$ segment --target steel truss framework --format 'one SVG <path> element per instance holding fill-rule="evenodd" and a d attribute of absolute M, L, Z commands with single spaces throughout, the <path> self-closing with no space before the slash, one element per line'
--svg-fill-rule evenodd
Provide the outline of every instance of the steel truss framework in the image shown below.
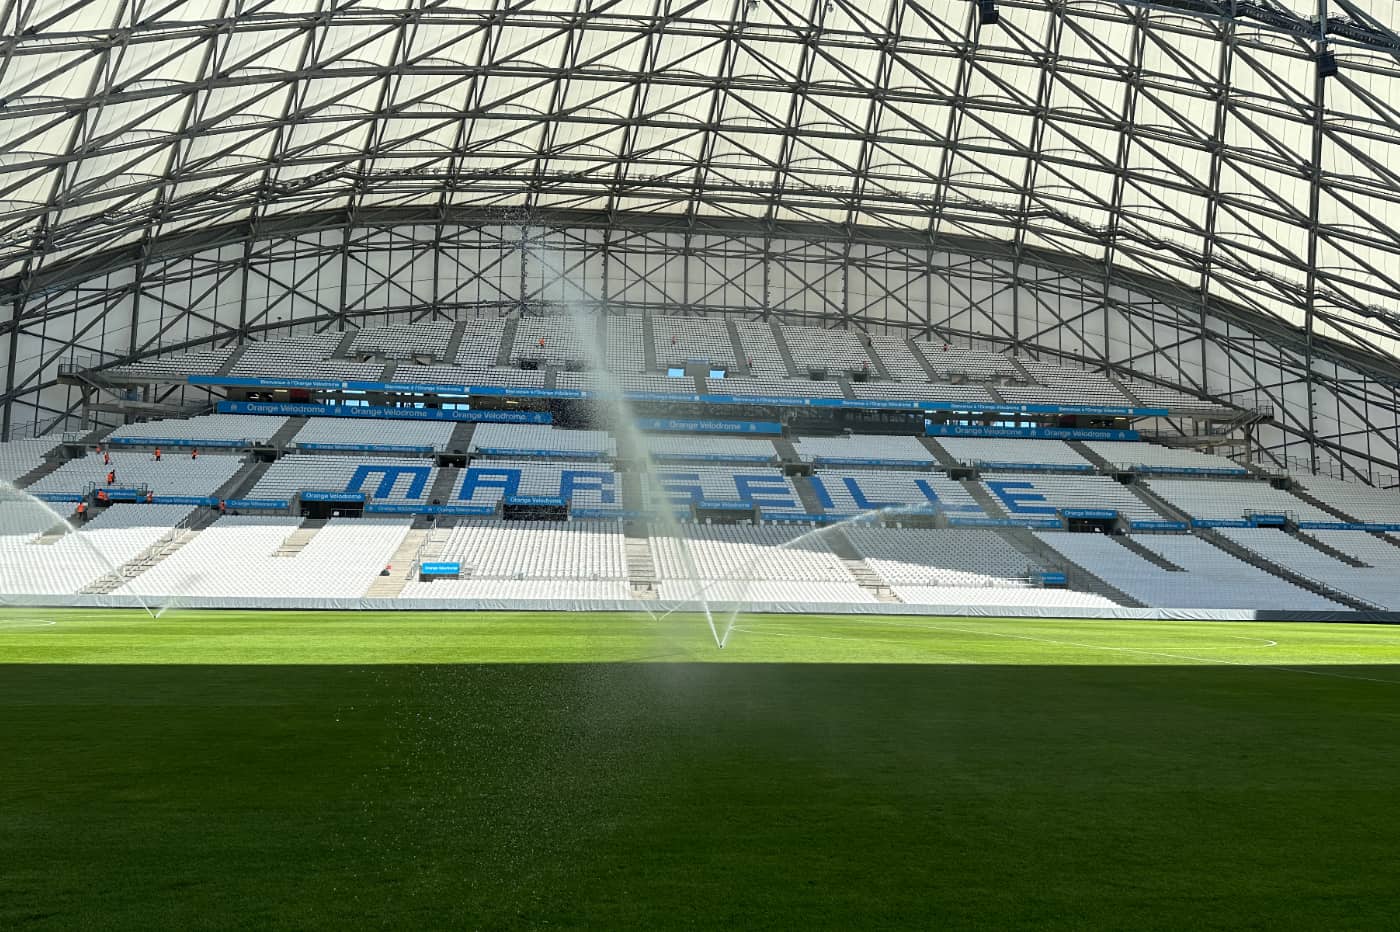
<path fill-rule="evenodd" d="M 5 425 L 33 425 L 69 407 L 53 380 L 55 359 L 81 351 L 117 356 L 291 326 L 345 326 L 372 314 L 427 312 L 423 281 L 453 308 L 483 310 L 529 299 L 529 282 L 486 287 L 492 273 L 469 267 L 480 250 L 450 246 L 456 238 L 489 238 L 491 212 L 577 218 L 565 225 L 600 252 L 581 266 L 630 306 L 722 310 L 964 332 L 1158 374 L 1211 394 L 1266 393 L 1284 421 L 1272 447 L 1359 464 L 1394 463 L 1394 362 L 1400 350 L 1400 46 L 1390 4 L 1364 0 L 999 0 L 1000 24 L 986 26 L 969 0 L 373 0 L 9 0 L 0 4 L 0 333 L 5 357 Z M 685 291 L 619 272 L 637 265 L 681 276 Z"/>
<path fill-rule="evenodd" d="M 577 214 L 533 217 L 527 227 L 513 211 L 415 225 L 398 216 L 349 226 L 328 215 L 320 228 L 254 240 L 227 228 L 203 249 L 121 268 L 33 299 L 9 341 L 3 425 L 15 437 L 71 423 L 83 403 L 81 389 L 58 381 L 59 364 L 106 365 L 258 339 L 287 339 L 306 332 L 516 312 L 549 313 L 566 302 L 597 311 L 740 316 L 1009 347 L 1040 358 L 1146 379 L 1244 407 L 1271 405 L 1277 418 L 1258 434 L 1261 452 L 1280 464 L 1308 463 L 1332 472 L 1390 484 L 1400 452 L 1400 369 L 1390 360 L 1300 332 L 1269 316 L 1213 302 L 1127 272 L 1107 278 L 1090 267 L 975 241 L 944 247 L 888 231 L 819 230 L 804 224 L 763 230 L 732 222 L 693 224 Z M 182 393 L 168 388 L 164 400 L 179 400 Z"/>

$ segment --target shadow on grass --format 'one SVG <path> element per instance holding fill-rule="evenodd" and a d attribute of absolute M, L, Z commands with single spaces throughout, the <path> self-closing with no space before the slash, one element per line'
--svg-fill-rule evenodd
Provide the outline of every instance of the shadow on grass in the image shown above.
<path fill-rule="evenodd" d="M 1393 869 L 1400 688 L 1368 681 L 1244 667 L 1100 667 L 663 664 L 384 666 L 0 666 L 0 927 L 215 927 L 750 928 L 989 927 L 1380 927 L 1400 913 Z M 1394 674 L 1383 668 L 1326 667 L 1327 672 L 1360 677 Z"/>

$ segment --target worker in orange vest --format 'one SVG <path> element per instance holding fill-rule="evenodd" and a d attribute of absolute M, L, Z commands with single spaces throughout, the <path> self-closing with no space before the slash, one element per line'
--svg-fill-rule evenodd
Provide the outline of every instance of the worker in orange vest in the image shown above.
<path fill-rule="evenodd" d="M 191 457 L 192 460 L 197 460 L 199 453 L 197 447 L 192 448 Z"/>
<path fill-rule="evenodd" d="M 218 503 L 218 507 L 221 517 L 227 513 L 227 507 L 225 499 L 220 499 Z"/>
<path fill-rule="evenodd" d="M 115 483 L 115 469 L 108 471 L 106 478 L 106 483 L 109 487 Z"/>
<path fill-rule="evenodd" d="M 148 504 L 153 504 L 153 491 L 148 490 L 145 497 L 145 502 Z"/>
<path fill-rule="evenodd" d="M 103 452 L 103 461 L 104 465 L 110 465 L 111 462 L 109 453 Z"/>
<path fill-rule="evenodd" d="M 96 498 L 98 502 L 104 505 L 107 504 L 109 497 L 105 489 L 99 489 L 96 494 Z"/>
<path fill-rule="evenodd" d="M 162 458 L 162 453 L 161 448 L 157 446 L 154 451 L 154 457 L 155 461 L 160 462 Z"/>
<path fill-rule="evenodd" d="M 85 523 L 87 515 L 87 501 L 80 501 L 77 506 L 76 510 L 80 523 Z"/>

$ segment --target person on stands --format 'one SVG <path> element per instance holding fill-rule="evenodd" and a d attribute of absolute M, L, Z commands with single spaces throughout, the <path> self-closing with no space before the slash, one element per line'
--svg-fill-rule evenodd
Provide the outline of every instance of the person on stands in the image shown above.
<path fill-rule="evenodd" d="M 158 445 L 154 451 L 154 459 L 156 462 L 160 462 L 162 458 L 162 453 L 161 449 Z"/>
<path fill-rule="evenodd" d="M 222 516 L 227 514 L 227 505 L 225 499 L 220 499 L 217 506 L 220 514 Z"/>
<path fill-rule="evenodd" d="M 192 460 L 197 460 L 199 455 L 199 451 L 198 451 L 197 447 L 192 448 L 191 457 Z"/>
<path fill-rule="evenodd" d="M 111 462 L 110 456 L 108 452 L 103 452 L 103 464 L 109 466 L 110 466 Z"/>
<path fill-rule="evenodd" d="M 80 523 L 85 523 L 87 519 L 87 501 L 80 501 L 77 506 L 76 512 Z"/>
<path fill-rule="evenodd" d="M 153 492 L 150 490 L 148 490 L 145 496 L 145 502 L 148 504 L 153 504 Z"/>
<path fill-rule="evenodd" d="M 108 502 L 109 498 L 108 494 L 105 489 L 99 489 L 96 494 L 97 501 L 105 506 Z"/>
<path fill-rule="evenodd" d="M 106 484 L 110 486 L 114 485 L 115 481 L 115 470 L 113 469 L 107 473 L 106 480 Z"/>
<path fill-rule="evenodd" d="M 538 344 L 539 348 L 543 349 L 545 346 L 545 341 L 543 337 L 539 337 Z"/>

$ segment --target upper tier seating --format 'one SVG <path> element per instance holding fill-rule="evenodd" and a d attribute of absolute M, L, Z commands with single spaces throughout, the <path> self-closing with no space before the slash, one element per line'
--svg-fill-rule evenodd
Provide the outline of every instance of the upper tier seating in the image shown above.
<path fill-rule="evenodd" d="M 747 437 L 673 435 L 646 435 L 647 448 L 652 457 L 657 460 L 724 460 L 736 462 L 766 462 L 778 460 L 777 453 L 769 439 Z"/>
<path fill-rule="evenodd" d="M 891 399 L 904 400 L 964 402 L 980 405 L 989 405 L 993 403 L 992 397 L 981 384 L 957 384 L 942 382 L 917 384 L 905 382 L 900 383 L 886 382 L 852 382 L 852 391 L 857 399 Z"/>
<path fill-rule="evenodd" d="M 653 318 L 653 341 L 656 359 L 660 365 L 681 365 L 690 360 L 706 360 L 713 366 L 737 368 L 742 361 L 736 359 L 726 322 L 722 319 L 694 317 L 668 317 L 658 316 Z"/>
<path fill-rule="evenodd" d="M 968 380 L 982 382 L 1005 378 L 1020 379 L 1024 377 L 1013 362 L 1004 354 L 958 347 L 938 341 L 916 340 L 910 343 L 927 361 L 939 378 L 964 377 Z"/>
<path fill-rule="evenodd" d="M 506 323 L 505 318 L 493 317 L 474 317 L 464 320 L 464 332 L 456 354 L 456 362 L 477 369 L 493 367 L 498 357 Z"/>
<path fill-rule="evenodd" d="M 1335 522 L 1336 517 L 1284 491 L 1273 488 L 1264 482 L 1255 480 L 1154 479 L 1146 481 L 1147 487 L 1179 510 L 1196 519 L 1221 520 L 1244 520 L 1252 513 L 1271 515 L 1295 516 L 1297 520 Z"/>
<path fill-rule="evenodd" d="M 1126 390 L 1146 407 L 1164 407 L 1170 410 L 1192 413 L 1219 413 L 1229 410 L 1226 406 L 1192 396 L 1175 389 L 1144 381 L 1124 379 L 1123 384 Z"/>
<path fill-rule="evenodd" d="M 62 442 L 58 437 L 34 439 L 16 440 L 0 443 L 0 482 L 12 483 L 42 464 L 46 455 Z"/>
<path fill-rule="evenodd" d="M 299 447 L 310 444 L 355 445 L 373 446 L 378 445 L 423 447 L 433 450 L 447 450 L 456 425 L 451 422 L 323 417 L 313 417 L 298 431 L 292 442 Z"/>
<path fill-rule="evenodd" d="M 624 538 L 620 524 L 615 521 L 524 522 L 472 521 L 451 528 L 441 552 L 435 559 L 460 563 L 462 577 L 506 579 L 626 579 L 627 573 Z"/>
<path fill-rule="evenodd" d="M 234 345 L 223 348 L 186 353 L 180 353 L 149 359 L 114 367 L 108 371 L 111 377 L 156 378 L 182 382 L 188 375 L 209 375 L 217 373 L 227 362 L 235 350 Z"/>
<path fill-rule="evenodd" d="M 596 462 L 555 462 L 543 460 L 516 460 L 504 459 L 476 460 L 462 473 L 452 494 L 452 503 L 479 506 L 493 506 L 503 498 L 516 496 L 564 498 L 569 500 L 573 508 L 606 511 L 621 511 L 623 507 L 621 482 L 611 468 Z"/>
<path fill-rule="evenodd" d="M 1310 580 L 1324 584 L 1332 589 L 1363 600 L 1381 609 L 1400 610 L 1400 582 L 1396 579 L 1393 567 L 1375 568 L 1360 568 L 1351 566 L 1277 529 L 1256 529 L 1221 528 L 1219 533 L 1241 546 L 1276 565 L 1281 566 Z"/>
<path fill-rule="evenodd" d="M 769 323 L 757 321 L 736 321 L 736 328 L 747 357 L 736 366 L 742 373 L 769 379 L 782 379 L 789 375 Z"/>
<path fill-rule="evenodd" d="M 1029 576 L 1043 568 L 1010 545 L 1001 535 L 990 529 L 960 528 L 934 529 L 892 529 L 879 527 L 853 526 L 845 529 L 846 536 L 871 569 L 888 583 L 969 587 L 1025 585 Z"/>
<path fill-rule="evenodd" d="M 1376 488 L 1357 482 L 1349 482 L 1318 476 L 1299 476 L 1298 481 L 1311 496 L 1340 511 L 1359 522 L 1386 524 L 1400 523 L 1400 491 Z M 1324 520 L 1339 520 L 1333 517 Z"/>
<path fill-rule="evenodd" d="M 1025 360 L 1022 365 L 1040 385 L 1035 387 L 1003 386 L 998 392 L 1009 402 L 1021 404 L 1044 403 L 1074 405 L 1103 405 L 1123 407 L 1132 406 L 1132 401 L 1103 374 L 1052 364 Z"/>
<path fill-rule="evenodd" d="M 71 460 L 31 485 L 27 491 L 35 493 L 85 494 L 90 486 L 105 489 L 107 472 L 116 471 L 114 488 L 127 489 L 147 488 L 156 496 L 210 497 L 244 465 L 242 459 L 234 455 L 201 454 L 198 459 L 176 452 L 164 453 L 161 462 L 155 461 L 151 452 L 119 449 L 110 453 L 111 465 L 104 465 L 101 456 L 91 455 Z"/>
<path fill-rule="evenodd" d="M 636 374 L 646 371 L 646 357 L 644 345 L 644 324 L 641 315 L 609 315 L 606 320 L 605 362 L 608 371 L 618 374 Z"/>
<path fill-rule="evenodd" d="M 706 380 L 707 391 L 712 394 L 743 396 L 823 397 L 838 398 L 843 396 L 840 385 L 833 381 L 814 381 L 810 379 L 791 379 L 731 377 Z"/>
<path fill-rule="evenodd" d="M 800 375 L 812 369 L 828 369 L 834 375 L 846 372 L 870 371 L 874 369 L 864 347 L 865 336 L 848 330 L 793 326 L 782 327 L 784 339 Z"/>
<path fill-rule="evenodd" d="M 903 337 L 887 335 L 871 335 L 873 349 L 880 359 L 891 378 L 901 382 L 919 383 L 928 381 L 927 373 Z"/>
<path fill-rule="evenodd" d="M 1190 535 L 1136 535 L 1132 539 L 1182 568 L 1183 572 L 1169 571 L 1141 557 L 1109 536 L 1060 532 L 1037 532 L 1037 537 L 1075 563 L 1148 607 L 1280 610 L 1337 610 L 1343 607 L 1233 557 L 1205 541 Z"/>
<path fill-rule="evenodd" d="M 538 453 L 561 456 L 596 457 L 616 455 L 616 442 L 607 432 L 594 430 L 564 430 L 548 426 L 493 423 L 482 423 L 475 427 L 469 448 L 471 452 L 483 452 L 511 456 L 532 455 Z"/>
<path fill-rule="evenodd" d="M 416 355 L 429 355 L 440 360 L 444 357 L 455 326 L 453 322 L 440 320 L 362 329 L 354 338 L 349 349 L 349 355 L 366 354 L 380 354 L 391 359 L 409 359 Z"/>
<path fill-rule="evenodd" d="M 111 438 L 148 439 L 152 441 L 181 440 L 212 445 L 222 442 L 236 441 L 246 445 L 254 442 L 265 443 L 286 424 L 287 419 L 282 416 L 210 414 L 183 419 L 169 419 L 124 425 L 111 432 Z"/>
<path fill-rule="evenodd" d="M 367 458 L 339 455 L 318 455 L 297 453 L 283 457 L 272 464 L 246 497 L 256 499 L 289 500 L 302 491 L 362 492 L 373 502 L 425 502 L 436 478 L 437 468 L 428 460 L 420 458 L 386 457 Z"/>
<path fill-rule="evenodd" d="M 1058 509 L 1110 509 L 1131 520 L 1159 520 L 1160 516 L 1153 509 L 1111 478 L 1097 475 L 1075 475 L 999 473 L 980 480 L 1011 517 L 1041 517 L 1054 515 Z"/>
<path fill-rule="evenodd" d="M 958 437 L 940 437 L 935 441 L 960 463 L 994 465 L 1067 467 L 1079 471 L 1092 471 L 1093 466 L 1071 447 L 1059 440 Z"/>
<path fill-rule="evenodd" d="M 30 501 L 0 502 L 0 593 L 30 595 L 75 593 L 131 560 L 167 536 L 191 512 L 190 506 L 125 504 L 98 511 L 81 529 L 46 538 L 36 537 L 49 529 L 64 526 L 51 512 Z"/>
<path fill-rule="evenodd" d="M 1137 470 L 1165 472 L 1198 470 L 1225 471 L 1233 474 L 1247 475 L 1246 469 L 1228 458 L 1186 449 L 1172 448 L 1151 443 L 1127 441 L 1086 441 L 1086 446 L 1111 465 Z"/>
<path fill-rule="evenodd" d="M 538 388 L 544 388 L 546 375 L 545 370 L 525 370 L 507 367 L 476 368 L 398 364 L 393 375 L 394 382 L 416 382 Z"/>
<path fill-rule="evenodd" d="M 794 542 L 810 533 L 810 529 L 783 526 L 689 525 L 682 529 L 690 557 L 699 579 L 751 580 L 755 579 L 824 581 L 850 583 L 855 582 L 840 558 L 831 551 L 820 534 L 808 536 L 798 544 Z M 677 537 L 652 536 L 650 542 L 656 572 L 661 579 L 690 579 L 690 568 Z"/>
<path fill-rule="evenodd" d="M 934 457 L 918 438 L 910 436 L 861 435 L 857 436 L 811 437 L 796 440 L 793 445 L 802 461 L 811 463 L 824 462 L 855 462 L 876 460 L 924 465 L 934 462 Z"/>
<path fill-rule="evenodd" d="M 925 510 L 934 505 L 941 511 L 957 514 L 983 515 L 984 511 L 962 484 L 941 473 L 894 470 L 846 470 L 822 468 L 809 479 L 813 489 L 827 514 L 851 514 L 888 507 L 909 506 L 914 510 Z"/>
<path fill-rule="evenodd" d="M 525 315 L 520 318 L 511 351 L 511 362 L 527 359 L 541 360 L 562 367 L 569 363 L 585 363 L 590 361 L 590 350 L 580 339 L 585 339 L 596 346 L 598 330 L 597 315 L 582 315 L 576 320 L 567 316 L 547 316 Z"/>
<path fill-rule="evenodd" d="M 689 465 L 682 467 L 657 468 L 657 480 L 676 510 L 688 508 L 692 501 L 754 503 L 766 514 L 802 514 L 807 513 L 790 481 L 778 469 L 759 466 L 724 467 Z M 650 483 L 644 480 L 641 488 L 648 504 L 648 510 L 654 510 Z"/>
<path fill-rule="evenodd" d="M 354 598 L 363 596 L 383 568 L 387 566 L 410 528 L 411 518 L 373 517 L 350 519 L 331 519 L 318 529 L 298 530 L 302 523 L 298 518 L 283 516 L 228 516 L 222 517 L 180 548 L 117 590 L 119 594 L 134 593 L 150 596 L 221 597 L 228 598 L 285 597 Z"/>

